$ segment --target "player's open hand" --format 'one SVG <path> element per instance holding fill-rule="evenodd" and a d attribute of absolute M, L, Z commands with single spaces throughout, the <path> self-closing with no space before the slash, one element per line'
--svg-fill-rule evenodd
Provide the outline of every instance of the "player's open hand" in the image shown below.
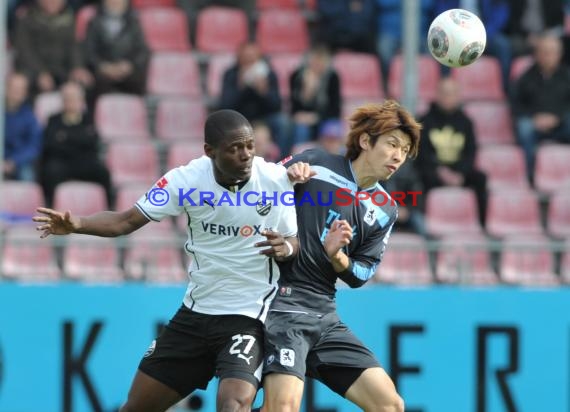
<path fill-rule="evenodd" d="M 331 258 L 340 250 L 351 242 L 352 238 L 352 228 L 349 223 L 345 220 L 335 220 L 332 224 L 330 229 L 327 234 L 324 241 L 324 247 L 327 255 Z"/>
<path fill-rule="evenodd" d="M 254 246 L 259 248 L 266 247 L 268 248 L 259 251 L 259 253 L 273 258 L 277 258 L 278 260 L 282 260 L 290 256 L 290 251 L 289 247 L 286 242 L 285 238 L 278 232 L 267 230 L 265 230 L 260 233 L 268 239 L 261 242 L 256 243 Z"/>
<path fill-rule="evenodd" d="M 316 171 L 312 170 L 309 164 L 305 162 L 296 162 L 288 167 L 287 172 L 289 179 L 293 184 L 300 183 L 304 183 L 317 174 Z"/>
<path fill-rule="evenodd" d="M 37 207 L 37 212 L 43 215 L 32 217 L 33 222 L 41 223 L 35 229 L 43 232 L 39 238 L 45 238 L 51 234 L 56 235 L 66 235 L 75 232 L 79 226 L 79 222 L 78 218 L 72 217 L 69 211 L 63 213 L 49 208 Z"/>

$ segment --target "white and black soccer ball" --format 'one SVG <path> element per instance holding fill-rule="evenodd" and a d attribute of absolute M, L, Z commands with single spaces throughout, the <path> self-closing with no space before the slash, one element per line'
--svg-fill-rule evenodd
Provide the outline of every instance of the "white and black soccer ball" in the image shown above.
<path fill-rule="evenodd" d="M 433 57 L 440 63 L 446 66 L 453 67 L 461 67 L 469 65 L 476 61 L 484 52 L 486 44 L 486 31 L 484 26 L 480 19 L 474 14 L 464 9 L 451 9 L 442 13 L 435 18 L 430 26 L 427 38 L 428 48 Z"/>

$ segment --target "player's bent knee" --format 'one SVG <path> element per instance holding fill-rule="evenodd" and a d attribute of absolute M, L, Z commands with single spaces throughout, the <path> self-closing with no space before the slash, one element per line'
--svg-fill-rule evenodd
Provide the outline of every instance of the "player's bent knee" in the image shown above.
<path fill-rule="evenodd" d="M 396 395 L 390 402 L 390 403 L 384 405 L 380 408 L 380 412 L 404 412 L 405 410 L 404 402 L 402 398 L 400 396 Z"/>
<path fill-rule="evenodd" d="M 241 412 L 250 411 L 254 400 L 254 396 L 245 395 L 227 397 L 220 399 L 218 403 L 218 412 Z"/>

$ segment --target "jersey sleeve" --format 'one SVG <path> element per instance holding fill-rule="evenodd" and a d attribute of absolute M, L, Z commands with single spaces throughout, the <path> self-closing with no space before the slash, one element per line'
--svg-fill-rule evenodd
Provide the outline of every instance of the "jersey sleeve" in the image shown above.
<path fill-rule="evenodd" d="M 162 177 L 143 195 L 138 200 L 134 205 L 150 220 L 160 222 L 164 217 L 171 216 L 177 216 L 183 212 L 184 208 L 183 203 L 178 201 L 180 196 L 179 189 L 184 189 L 185 185 L 181 168 L 177 168 L 169 171 Z"/>
<path fill-rule="evenodd" d="M 396 220 L 397 214 L 397 210 L 384 228 L 380 228 L 376 231 L 355 251 L 349 257 L 350 262 L 348 268 L 344 271 L 338 274 L 338 277 L 351 287 L 356 288 L 364 285 L 367 281 L 373 277 L 383 257 L 391 231 Z"/>
<path fill-rule="evenodd" d="M 303 152 L 293 156 L 289 156 L 280 161 L 279 163 L 287 168 L 288 167 L 297 162 L 305 162 L 309 164 L 313 164 L 325 154 L 321 149 L 310 149 Z"/>

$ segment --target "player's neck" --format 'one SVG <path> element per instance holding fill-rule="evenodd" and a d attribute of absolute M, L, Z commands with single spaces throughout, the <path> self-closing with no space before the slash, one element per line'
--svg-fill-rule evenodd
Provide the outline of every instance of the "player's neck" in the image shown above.
<path fill-rule="evenodd" d="M 351 162 L 352 171 L 354 175 L 355 180 L 359 188 L 368 188 L 373 186 L 377 183 L 379 179 L 371 172 L 363 156 L 359 156 L 358 158 Z"/>

